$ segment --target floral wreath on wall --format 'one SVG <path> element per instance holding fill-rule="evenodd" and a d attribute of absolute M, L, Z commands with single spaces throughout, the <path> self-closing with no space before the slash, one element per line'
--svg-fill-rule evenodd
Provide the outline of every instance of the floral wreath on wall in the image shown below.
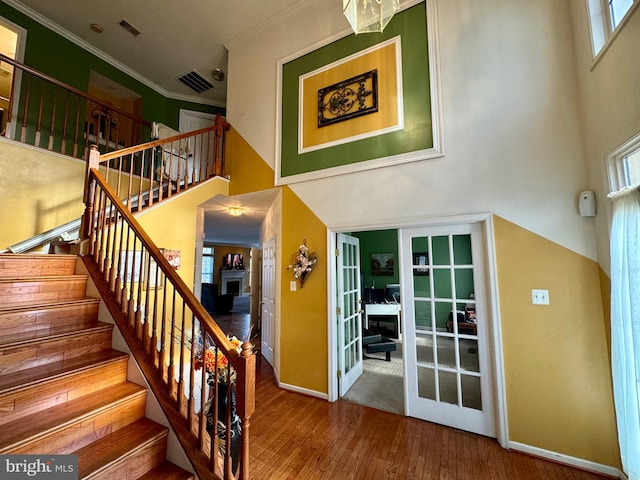
<path fill-rule="evenodd" d="M 317 255 L 309 252 L 309 249 L 306 245 L 306 238 L 298 249 L 299 250 L 292 255 L 292 264 L 287 267 L 288 270 L 294 270 L 294 279 L 295 277 L 300 283 L 301 288 L 305 281 L 311 273 L 318 260 Z"/>

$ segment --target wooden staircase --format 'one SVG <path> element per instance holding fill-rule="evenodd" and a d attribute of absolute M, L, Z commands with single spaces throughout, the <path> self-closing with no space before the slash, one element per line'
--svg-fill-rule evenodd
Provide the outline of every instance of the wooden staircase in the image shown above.
<path fill-rule="evenodd" d="M 79 479 L 99 479 L 186 480 L 195 478 L 192 474 L 169 462 L 166 457 L 168 429 L 145 417 L 146 389 L 126 380 L 128 355 L 110 348 L 113 325 L 97 321 L 99 300 L 86 297 L 87 275 L 76 275 L 76 255 L 42 255 L 0 254 L 0 412 L 0 454 L 78 454 Z"/>

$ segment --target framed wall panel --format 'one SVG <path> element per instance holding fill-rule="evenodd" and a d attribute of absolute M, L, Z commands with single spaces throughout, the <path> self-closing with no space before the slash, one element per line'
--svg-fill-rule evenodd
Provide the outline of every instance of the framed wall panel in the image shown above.
<path fill-rule="evenodd" d="M 351 34 L 308 52 L 300 52 L 294 56 L 280 61 L 278 67 L 279 100 L 275 184 L 286 184 L 442 156 L 442 142 L 438 62 L 435 29 L 435 3 L 427 0 L 396 14 L 383 33 L 360 35 Z M 357 96 L 358 84 L 353 80 L 373 70 L 377 71 L 377 110 L 319 126 L 320 105 L 319 96 L 328 89 L 350 82 L 350 99 L 339 97 L 339 101 L 352 102 Z M 360 87 L 367 91 L 371 89 L 371 83 L 363 83 Z"/>

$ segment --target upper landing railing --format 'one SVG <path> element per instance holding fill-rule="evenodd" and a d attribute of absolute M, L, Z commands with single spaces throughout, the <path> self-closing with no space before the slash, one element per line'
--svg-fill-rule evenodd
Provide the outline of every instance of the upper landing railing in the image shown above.
<path fill-rule="evenodd" d="M 7 108 L 3 116 L 2 136 L 30 145 L 77 158 L 87 159 L 90 145 L 98 145 L 100 151 L 104 153 L 136 145 L 151 140 L 151 123 L 38 71 L 0 53 L 0 62 L 2 69 L 12 75 L 11 92 Z"/>

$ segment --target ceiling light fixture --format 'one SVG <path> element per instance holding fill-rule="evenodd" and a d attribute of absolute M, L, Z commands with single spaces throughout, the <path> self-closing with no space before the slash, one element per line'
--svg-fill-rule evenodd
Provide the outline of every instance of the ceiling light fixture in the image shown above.
<path fill-rule="evenodd" d="M 353 30 L 356 34 L 363 33 L 382 32 L 393 16 L 399 9 L 399 0 L 343 0 L 343 13 L 349 22 Z"/>
<path fill-rule="evenodd" d="M 223 71 L 219 68 L 215 68 L 212 72 L 212 78 L 216 81 L 220 82 L 224 80 L 225 78 L 225 72 Z"/>
<path fill-rule="evenodd" d="M 92 23 L 90 26 L 91 30 L 97 33 L 103 33 L 103 27 L 100 25 L 96 23 Z"/>
<path fill-rule="evenodd" d="M 242 208 L 238 207 L 229 207 L 229 209 L 228 210 L 230 215 L 234 217 L 238 217 L 242 215 L 244 211 Z"/>

